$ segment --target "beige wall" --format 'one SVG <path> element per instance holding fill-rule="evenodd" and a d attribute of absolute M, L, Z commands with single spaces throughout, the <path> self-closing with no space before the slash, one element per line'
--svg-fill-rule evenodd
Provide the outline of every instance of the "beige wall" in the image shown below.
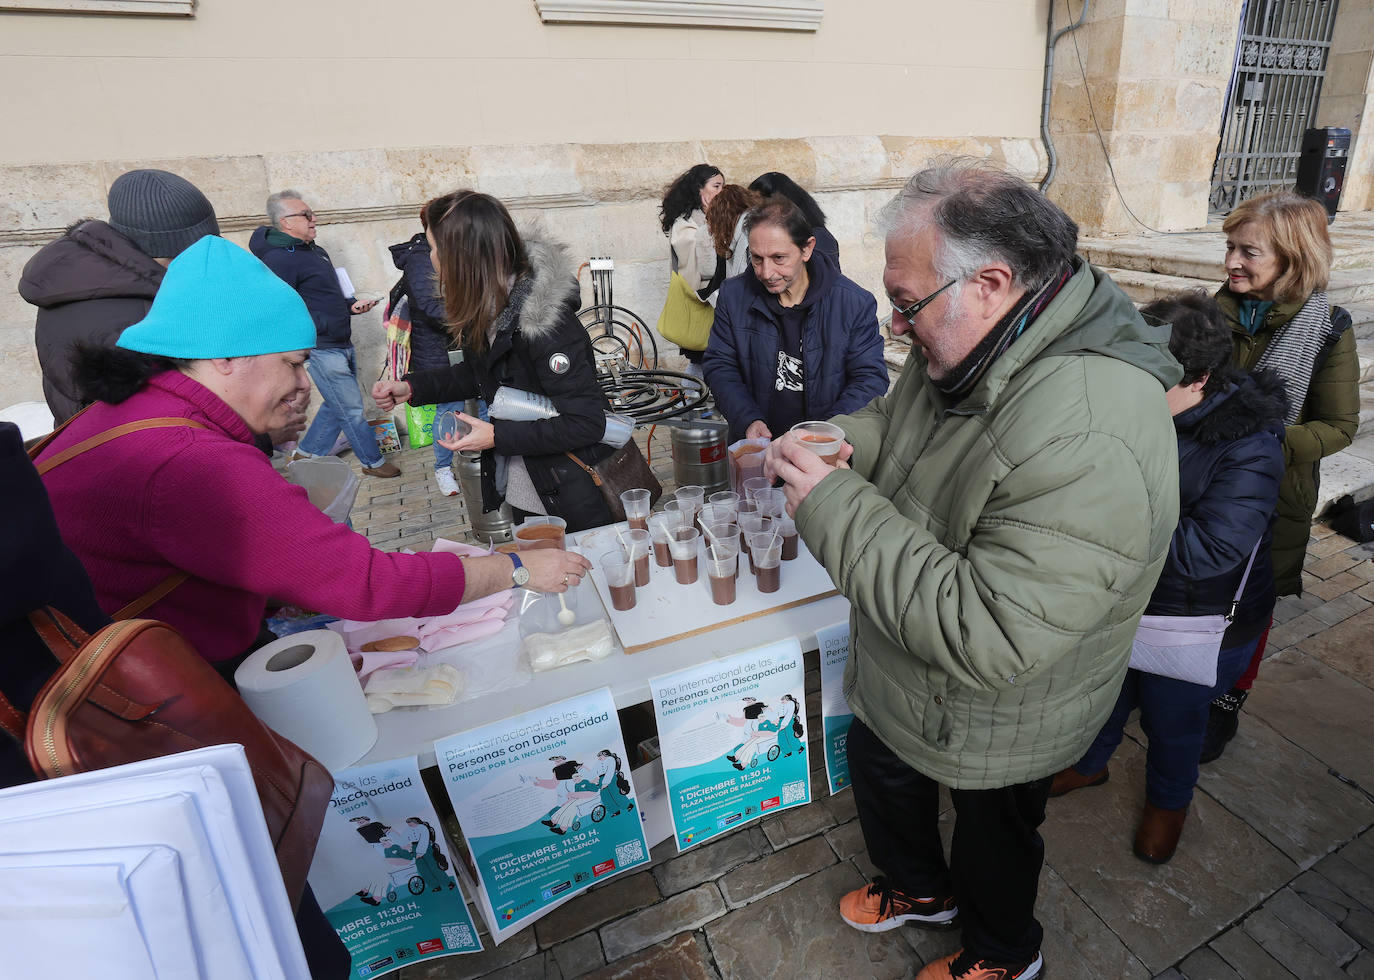
<path fill-rule="evenodd" d="M 580 256 L 614 257 L 616 300 L 654 324 L 667 287 L 667 248 L 654 214 L 665 183 L 692 163 L 708 159 L 742 184 L 768 169 L 783 170 L 816 193 L 842 246 L 845 273 L 876 292 L 880 289 L 881 243 L 871 233 L 873 212 L 931 155 L 953 152 L 992 158 L 1033 179 L 1044 169 L 1037 131 L 1047 0 L 830 0 L 818 33 L 542 25 L 531 0 L 429 2 L 201 0 L 195 20 L 0 14 L 0 86 L 23 95 L 0 103 L 3 131 L 26 135 L 0 144 L 0 403 L 41 398 L 32 337 L 34 311 L 14 291 L 25 261 L 79 216 L 105 216 L 105 189 L 120 172 L 144 165 L 174 170 L 196 183 L 214 203 L 227 236 L 245 244 L 270 190 L 296 186 L 326 220 L 319 238 L 362 290 L 386 290 L 397 278 L 385 247 L 418 231 L 415 215 L 424 199 L 461 185 L 503 197 L 520 218 L 538 216 Z M 380 367 L 380 320 L 374 312 L 354 322 L 365 377 Z"/>
<path fill-rule="evenodd" d="M 1340 205 L 1341 210 L 1352 211 L 1374 209 L 1374 50 L 1374 0 L 1342 0 L 1338 10 L 1326 75 L 1317 112 L 1317 126 L 1344 126 L 1352 130 L 1352 148 Z"/>
<path fill-rule="evenodd" d="M 0 131 L 15 135 L 0 144 L 0 164 L 387 147 L 576 142 L 632 142 L 860 134 L 1033 136 L 1037 129 L 1046 0 L 830 0 L 817 33 L 541 24 L 532 0 L 201 0 L 195 19 L 0 13 Z"/>

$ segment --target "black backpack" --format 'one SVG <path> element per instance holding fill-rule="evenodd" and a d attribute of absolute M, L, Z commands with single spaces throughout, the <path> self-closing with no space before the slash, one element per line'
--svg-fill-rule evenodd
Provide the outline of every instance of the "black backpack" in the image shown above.
<path fill-rule="evenodd" d="M 1333 530 L 1345 537 L 1358 542 L 1369 542 L 1374 540 L 1374 498 L 1356 503 L 1351 495 L 1346 494 L 1336 500 L 1327 511 L 1325 516 Z"/>

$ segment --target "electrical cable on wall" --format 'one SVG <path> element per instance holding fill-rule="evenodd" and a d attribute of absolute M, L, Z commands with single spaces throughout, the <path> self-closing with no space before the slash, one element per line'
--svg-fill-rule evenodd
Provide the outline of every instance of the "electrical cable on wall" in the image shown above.
<path fill-rule="evenodd" d="M 1115 192 L 1127 214 L 1143 228 L 1161 235 L 1178 235 L 1195 234 L 1196 230 L 1174 231 L 1166 231 L 1155 228 L 1147 224 L 1136 215 L 1128 203 L 1119 185 L 1112 161 L 1096 115 L 1083 61 L 1077 38 L 1077 31 L 1072 31 L 1071 37 L 1079 67 L 1085 97 L 1093 124 Z M 1068 9 L 1068 0 L 1066 0 L 1066 14 Z"/>

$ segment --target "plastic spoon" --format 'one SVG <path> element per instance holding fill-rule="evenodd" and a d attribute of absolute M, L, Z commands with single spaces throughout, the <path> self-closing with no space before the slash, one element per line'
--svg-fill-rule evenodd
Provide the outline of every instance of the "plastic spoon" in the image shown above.
<path fill-rule="evenodd" d="M 556 618 L 559 624 L 564 627 L 571 626 L 575 621 L 576 617 L 575 613 L 568 609 L 564 597 L 562 593 L 556 593 L 561 609 Z"/>

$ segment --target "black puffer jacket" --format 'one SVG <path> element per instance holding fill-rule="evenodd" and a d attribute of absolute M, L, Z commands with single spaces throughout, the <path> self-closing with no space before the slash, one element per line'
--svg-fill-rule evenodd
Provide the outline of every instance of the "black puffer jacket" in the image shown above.
<path fill-rule="evenodd" d="M 521 456 L 548 513 L 565 518 L 571 531 L 608 524 L 612 515 L 589 476 L 564 454 L 571 450 L 589 467 L 610 455 L 613 448 L 600 443 L 609 406 L 597 380 L 590 340 L 576 315 L 579 301 L 574 264 L 567 247 L 526 232 L 523 240 L 533 269 L 527 293 L 486 351 L 478 352 L 465 348 L 464 360 L 456 366 L 410 374 L 404 379 L 412 384 L 412 405 L 434 404 L 479 397 L 491 404 L 499 387 L 506 386 L 549 396 L 560 414 L 555 418 L 527 423 L 493 419 L 495 450 L 506 456 Z M 494 484 L 495 456 L 490 449 L 482 457 L 484 510 L 494 510 L 502 502 Z M 518 284 L 516 296 L 527 288 Z"/>
<path fill-rule="evenodd" d="M 403 293 L 409 298 L 409 316 L 412 324 L 410 366 L 415 372 L 448 367 L 448 354 L 453 342 L 444 322 L 445 312 L 431 260 L 431 250 L 424 233 L 419 233 L 409 240 L 389 247 L 396 268 L 402 272 L 404 283 Z"/>
<path fill-rule="evenodd" d="M 164 268 L 104 221 L 86 220 L 71 226 L 63 237 L 42 248 L 25 264 L 18 290 L 25 301 L 39 307 L 35 328 L 35 339 L 45 398 L 58 426 L 87 404 L 73 381 L 70 355 L 77 342 L 112 347 L 123 329 L 141 320 L 147 314 L 164 274 Z"/>
<path fill-rule="evenodd" d="M 1147 615 L 1208 615 L 1227 612 L 1256 543 L 1263 537 L 1236 616 L 1223 641 L 1227 648 L 1256 637 L 1268 624 L 1275 600 L 1271 546 L 1272 528 L 1285 465 L 1283 451 L 1285 395 L 1282 381 L 1269 371 L 1252 376 L 1237 372 L 1232 384 L 1174 418 L 1180 457 L 1180 522 L 1172 538 L 1166 563 L 1146 611 Z"/>
<path fill-rule="evenodd" d="M 7 529 L 0 551 L 0 693 L 18 710 L 26 713 L 35 697 L 57 667 L 57 662 L 26 619 L 29 613 L 50 605 L 59 609 L 91 633 L 110 622 L 97 603 L 92 586 L 80 562 L 62 541 L 44 485 L 24 450 L 19 430 L 11 423 L 0 423 L 0 507 L 7 516 Z M 0 788 L 35 779 L 19 741 L 0 731 Z"/>

